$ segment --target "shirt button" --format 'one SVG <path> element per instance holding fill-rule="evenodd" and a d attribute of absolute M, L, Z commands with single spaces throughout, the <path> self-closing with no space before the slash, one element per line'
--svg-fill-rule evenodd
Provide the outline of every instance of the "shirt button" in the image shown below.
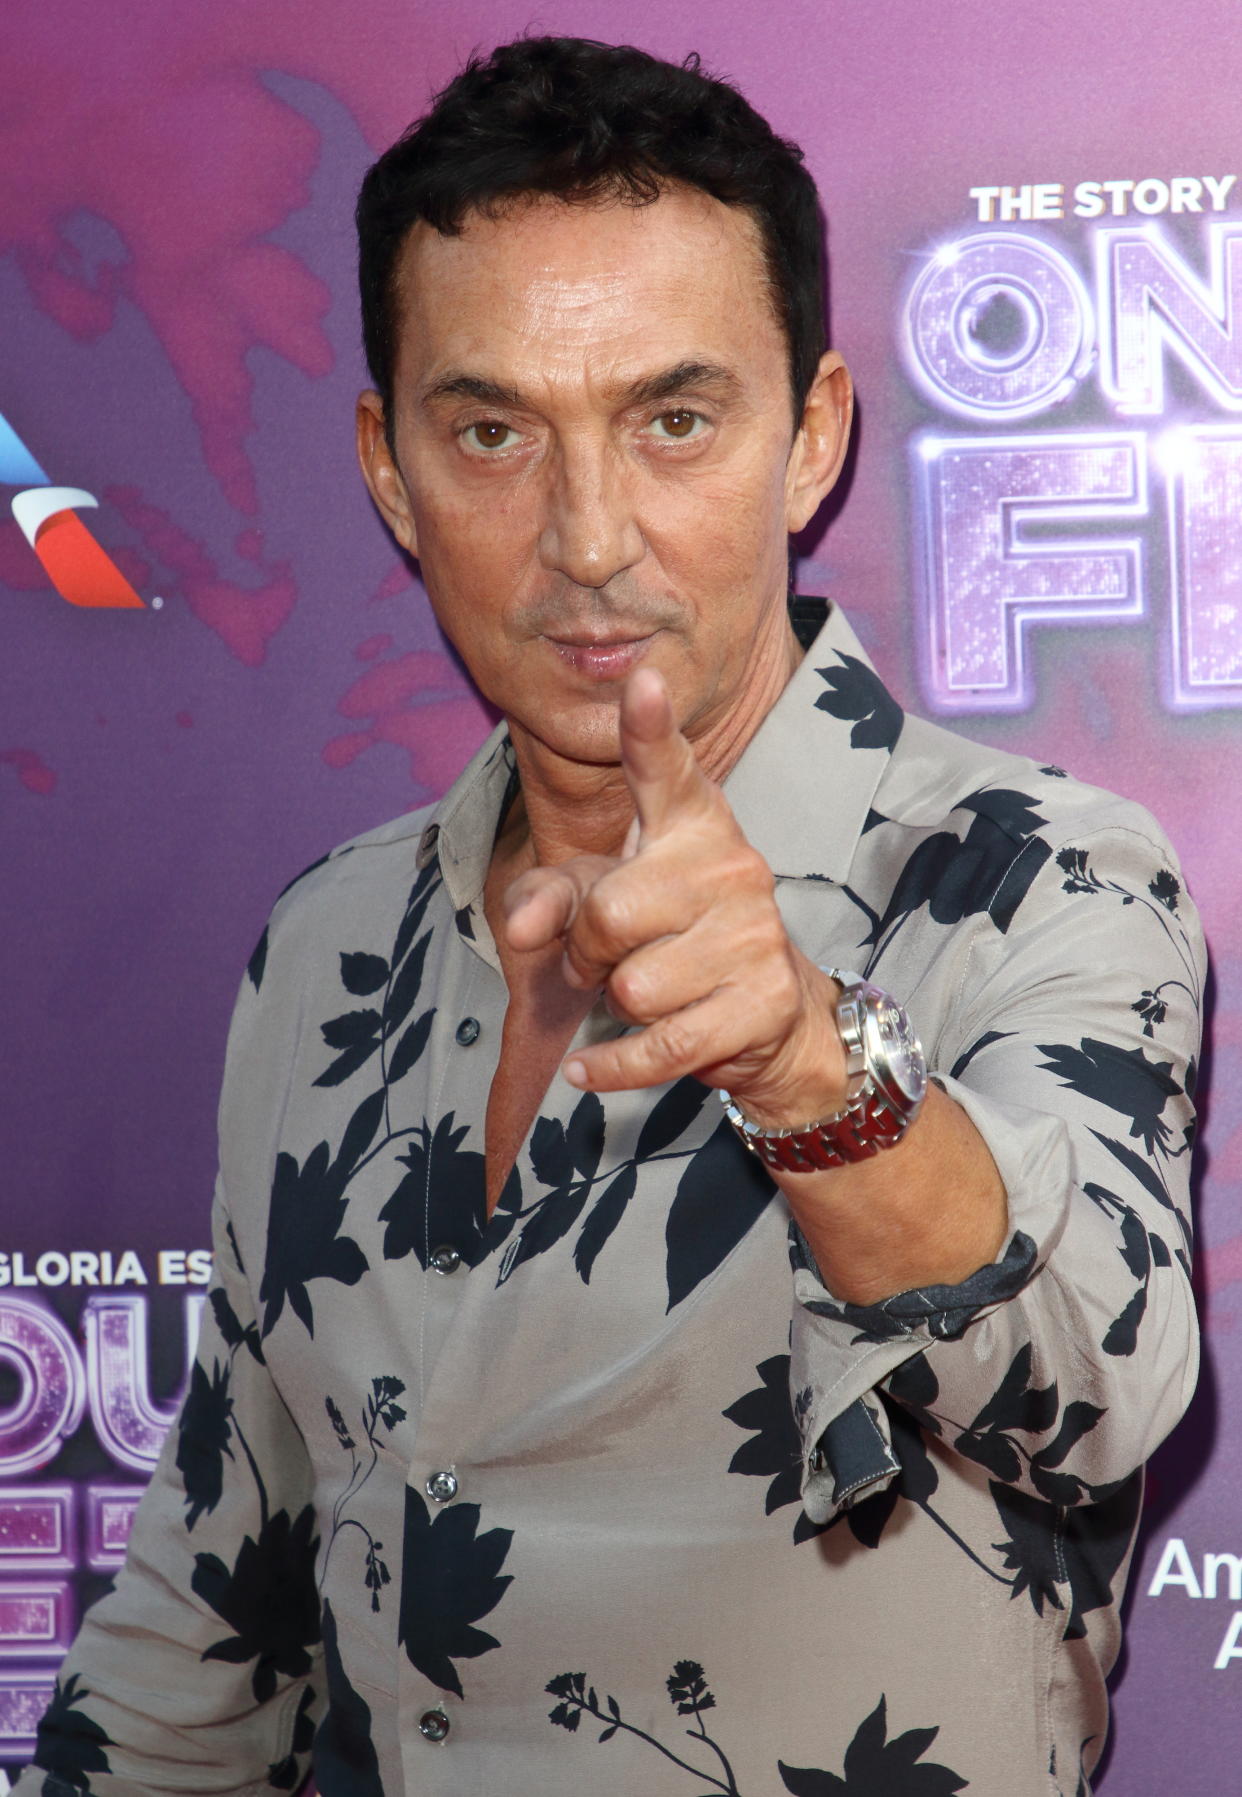
<path fill-rule="evenodd" d="M 420 1732 L 429 1742 L 441 1743 L 448 1737 L 451 1725 L 448 1717 L 441 1709 L 432 1709 L 422 1714 L 418 1724 Z"/>
<path fill-rule="evenodd" d="M 449 1276 L 457 1270 L 461 1262 L 461 1255 L 455 1247 L 445 1244 L 436 1248 L 429 1257 L 429 1266 L 440 1275 Z"/>
<path fill-rule="evenodd" d="M 481 1027 L 479 1022 L 476 1018 L 466 1017 L 459 1024 L 456 1031 L 456 1041 L 460 1046 L 468 1047 L 474 1044 L 480 1035 Z"/>
<path fill-rule="evenodd" d="M 459 1487 L 458 1479 L 451 1470 L 439 1470 L 432 1473 L 426 1481 L 425 1489 L 429 1497 L 439 1504 L 449 1503 L 457 1494 Z"/>

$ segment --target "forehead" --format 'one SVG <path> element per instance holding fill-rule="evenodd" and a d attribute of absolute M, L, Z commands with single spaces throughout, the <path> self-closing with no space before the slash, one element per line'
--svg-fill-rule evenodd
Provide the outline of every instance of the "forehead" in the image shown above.
<path fill-rule="evenodd" d="M 713 356 L 768 380 L 773 359 L 782 374 L 785 345 L 774 313 L 759 229 L 748 210 L 723 204 L 697 189 L 671 188 L 650 204 L 636 205 L 617 200 L 573 202 L 542 196 L 521 199 L 495 217 L 471 213 L 458 236 L 443 236 L 425 224 L 415 226 L 403 247 L 398 269 L 397 372 L 399 382 L 433 380 L 448 366 L 486 364 L 486 372 L 547 379 L 635 368 L 692 354 Z"/>

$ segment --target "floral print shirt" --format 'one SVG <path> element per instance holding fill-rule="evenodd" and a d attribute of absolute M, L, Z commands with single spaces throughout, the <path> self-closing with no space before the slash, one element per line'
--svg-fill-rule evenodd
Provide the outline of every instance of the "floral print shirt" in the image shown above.
<path fill-rule="evenodd" d="M 965 1281 L 856 1307 L 824 1288 L 764 1167 L 735 1139 L 716 1095 L 695 1080 L 599 1098 L 554 1080 L 490 1222 L 484 1209 L 483 1121 L 507 997 L 480 897 L 514 762 L 501 727 L 443 800 L 337 850 L 284 894 L 250 964 L 234 1018 L 222 1103 L 213 1285 L 185 1406 L 139 1513 L 126 1566 L 71 1648 L 20 1795 L 294 1792 L 310 1767 L 323 1797 L 633 1797 L 1085 1793 L 1106 1732 L 1105 1676 L 1119 1650 L 1118 1605 L 1140 1508 L 1142 1463 L 1182 1413 L 1196 1373 L 1186 1200 L 1204 963 L 1197 925 L 1166 840 L 1140 807 L 901 713 L 836 609 L 726 783 L 736 816 L 772 868 L 788 929 L 814 961 L 864 972 L 906 1003 L 938 1079 L 985 1136 L 1008 1188 L 1009 1236 L 997 1259 Z M 598 1007 L 578 1041 L 621 1028 Z"/>

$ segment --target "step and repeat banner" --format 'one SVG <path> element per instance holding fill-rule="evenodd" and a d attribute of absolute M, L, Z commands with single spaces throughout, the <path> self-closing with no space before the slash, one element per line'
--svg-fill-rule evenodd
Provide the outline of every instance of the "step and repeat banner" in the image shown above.
<path fill-rule="evenodd" d="M 1206 1370 L 1190 1417 L 1154 1462 L 1116 1694 L 1116 1732 L 1100 1787 L 1115 1797 L 1233 1790 L 1242 1724 L 1242 1332 L 1242 962 L 1240 955 L 1242 716 L 1242 25 L 1231 2 L 1018 5 L 780 0 L 768 7 L 547 0 L 536 15 L 515 0 L 270 0 L 263 6 L 136 0 L 124 11 L 52 0 L 9 23 L 0 85 L 0 785 L 4 1067 L 0 1223 L 0 1768 L 23 1764 L 63 1646 L 121 1558 L 132 1511 L 178 1401 L 205 1285 L 216 1099 L 228 1015 L 240 973 L 279 888 L 333 844 L 442 792 L 491 724 L 431 621 L 422 589 L 366 503 L 352 456 L 352 401 L 363 380 L 353 279 L 352 204 L 363 170 L 470 53 L 529 27 L 635 42 L 669 57 L 696 49 L 805 149 L 825 198 L 832 263 L 832 334 L 858 381 L 861 426 L 843 501 L 799 542 L 798 585 L 840 599 L 888 680 L 911 708 L 1145 801 L 1171 832 L 1209 930 L 1216 979 L 1198 1207 Z"/>

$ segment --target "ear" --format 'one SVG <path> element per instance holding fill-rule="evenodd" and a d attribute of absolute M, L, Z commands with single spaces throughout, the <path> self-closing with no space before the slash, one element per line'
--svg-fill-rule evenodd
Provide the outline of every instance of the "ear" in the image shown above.
<path fill-rule="evenodd" d="M 366 390 L 359 396 L 356 408 L 356 440 L 358 457 L 363 477 L 372 498 L 400 546 L 413 556 L 418 554 L 416 533 L 410 501 L 404 478 L 392 452 L 385 428 L 385 417 L 382 399 L 375 390 Z"/>
<path fill-rule="evenodd" d="M 806 399 L 801 423 L 792 445 L 786 476 L 786 522 L 791 533 L 801 530 L 811 519 L 839 477 L 847 449 L 853 412 L 853 387 L 848 371 L 838 352 L 828 351 L 822 356 Z"/>

